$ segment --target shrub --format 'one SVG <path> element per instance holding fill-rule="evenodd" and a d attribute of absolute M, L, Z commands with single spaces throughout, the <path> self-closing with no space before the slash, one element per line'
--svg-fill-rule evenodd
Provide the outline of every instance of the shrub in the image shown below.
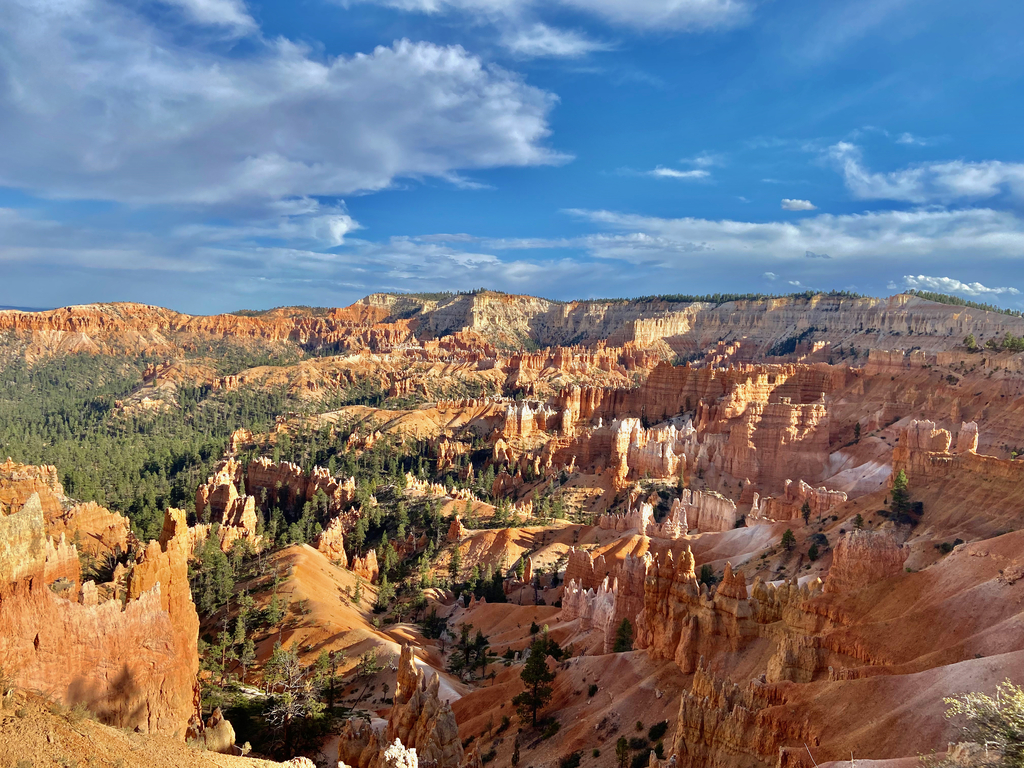
<path fill-rule="evenodd" d="M 577 751 L 562 757 L 559 761 L 559 768 L 578 768 L 581 761 L 581 753 Z"/>
<path fill-rule="evenodd" d="M 630 768 L 646 768 L 649 763 L 649 754 L 645 751 L 643 752 L 639 752 L 633 756 L 630 766 Z"/>
<path fill-rule="evenodd" d="M 593 698 L 596 694 L 598 692 L 599 688 L 597 684 L 590 684 L 588 691 L 588 697 Z"/>
<path fill-rule="evenodd" d="M 995 699 L 976 691 L 943 700 L 950 707 L 945 714 L 947 718 L 957 717 L 964 718 L 966 722 L 961 727 L 961 740 L 985 745 L 988 756 L 984 764 L 998 768 L 1016 768 L 1024 763 L 1024 690 L 1007 680 L 997 686 Z"/>
<path fill-rule="evenodd" d="M 617 653 L 633 651 L 633 631 L 631 623 L 628 618 L 624 618 L 617 629 L 613 647 L 613 652 Z"/>
<path fill-rule="evenodd" d="M 595 759 L 596 758 L 600 757 L 601 751 L 600 753 L 600 749 L 594 748 L 592 751 L 592 755 Z"/>
<path fill-rule="evenodd" d="M 560 729 L 560 723 L 556 720 L 551 720 L 545 728 L 541 735 L 542 741 L 550 738 L 557 734 Z"/>
<path fill-rule="evenodd" d="M 648 739 L 652 742 L 658 742 L 667 732 L 669 725 L 668 721 L 662 721 L 653 725 L 652 725 L 648 732 Z"/>
<path fill-rule="evenodd" d="M 481 756 L 481 760 L 484 765 L 492 761 L 496 758 L 496 750 L 492 749 Z"/>
<path fill-rule="evenodd" d="M 643 722 L 638 720 L 635 725 L 636 729 L 638 732 L 642 732 L 644 730 L 644 726 Z"/>
<path fill-rule="evenodd" d="M 648 744 L 648 740 L 643 737 L 633 737 L 628 740 L 628 745 L 631 750 L 643 750 L 647 748 Z"/>

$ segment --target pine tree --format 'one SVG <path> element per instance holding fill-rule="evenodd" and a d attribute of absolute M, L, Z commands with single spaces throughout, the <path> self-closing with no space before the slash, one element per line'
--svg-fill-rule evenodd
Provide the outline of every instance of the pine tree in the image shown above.
<path fill-rule="evenodd" d="M 897 516 L 907 513 L 910 505 L 909 500 L 909 493 L 907 485 L 907 477 L 904 470 L 900 469 L 896 474 L 893 481 L 892 490 L 892 499 L 890 507 L 893 514 Z"/>
<path fill-rule="evenodd" d="M 395 589 L 389 582 L 386 574 L 382 576 L 378 585 L 377 592 L 377 596 L 374 607 L 374 612 L 381 613 L 387 611 L 395 597 Z"/>
<path fill-rule="evenodd" d="M 460 577 L 461 569 L 461 552 L 457 543 L 453 548 L 449 566 L 449 573 L 453 581 L 454 582 L 458 582 Z"/>
<path fill-rule="evenodd" d="M 357 578 L 357 583 L 353 595 L 353 602 L 355 603 L 356 607 L 360 607 L 363 595 L 362 584 L 362 580 Z"/>
<path fill-rule="evenodd" d="M 526 685 L 526 690 L 514 697 L 512 703 L 516 706 L 520 719 L 524 722 L 530 720 L 533 726 L 537 725 L 537 713 L 549 700 L 552 694 L 552 687 L 547 684 L 555 680 L 555 674 L 549 670 L 546 663 L 548 644 L 548 639 L 546 633 L 538 637 L 531 646 L 530 653 L 520 677 Z"/>
<path fill-rule="evenodd" d="M 811 508 L 808 500 L 805 500 L 801 508 L 801 515 L 806 526 L 809 522 L 809 520 L 811 513 Z"/>
<path fill-rule="evenodd" d="M 795 543 L 795 536 L 791 529 L 786 529 L 782 537 L 781 542 L 783 547 L 788 550 L 792 549 Z"/>
<path fill-rule="evenodd" d="M 613 647 L 613 652 L 617 653 L 633 651 L 633 628 L 628 618 L 624 618 L 616 630 L 616 635 Z"/>
<path fill-rule="evenodd" d="M 625 736 L 621 736 L 616 743 L 616 755 L 618 762 L 619 768 L 625 768 L 629 755 L 628 742 Z"/>

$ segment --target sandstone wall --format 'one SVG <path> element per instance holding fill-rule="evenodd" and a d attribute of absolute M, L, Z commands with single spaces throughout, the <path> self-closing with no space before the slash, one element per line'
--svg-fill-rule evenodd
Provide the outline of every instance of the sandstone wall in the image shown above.
<path fill-rule="evenodd" d="M 114 725 L 183 737 L 190 718 L 197 712 L 198 620 L 188 588 L 186 550 L 175 546 L 166 551 L 153 541 L 133 571 L 125 605 L 116 599 L 99 602 L 96 587 L 91 581 L 83 585 L 82 602 L 78 602 L 77 589 L 64 590 L 59 597 L 48 585 L 49 579 L 74 577 L 77 555 L 73 546 L 63 542 L 53 545 L 45 534 L 42 506 L 34 495 L 18 513 L 0 518 L 0 539 L 5 543 L 0 565 L 0 664 L 22 688 L 38 690 L 68 705 L 84 703 L 105 722 Z"/>
<path fill-rule="evenodd" d="M 829 593 L 855 590 L 902 572 L 909 552 L 898 540 L 894 529 L 876 531 L 860 530 L 850 531 L 840 538 L 834 549 L 832 564 L 825 581 L 825 591 Z"/>

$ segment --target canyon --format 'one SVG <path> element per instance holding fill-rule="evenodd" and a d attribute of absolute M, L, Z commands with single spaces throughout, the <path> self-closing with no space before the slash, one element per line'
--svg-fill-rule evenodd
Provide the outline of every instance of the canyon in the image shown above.
<path fill-rule="evenodd" d="M 0 311 L 0 382 L 59 362 L 96 361 L 126 370 L 124 390 L 102 395 L 105 435 L 211 411 L 209 421 L 179 446 L 163 468 L 139 471 L 139 483 L 176 474 L 153 503 L 157 528 L 139 528 L 136 508 L 116 510 L 64 490 L 85 488 L 80 467 L 44 463 L 52 454 L 25 441 L 0 468 L 0 668 L 13 687 L 70 708 L 83 705 L 102 724 L 242 754 L 245 735 L 279 729 L 274 708 L 330 686 L 329 714 L 344 712 L 314 748 L 286 734 L 263 747 L 277 756 L 359 768 L 388 768 L 414 760 L 427 768 L 481 768 L 485 763 L 553 765 L 577 753 L 588 766 L 612 768 L 620 735 L 638 742 L 632 762 L 681 768 L 803 768 L 851 759 L 887 762 L 945 750 L 958 736 L 941 699 L 970 690 L 989 692 L 1022 668 L 1024 577 L 1024 356 L 998 346 L 1005 334 L 1024 335 L 1021 317 L 903 295 L 882 299 L 818 295 L 712 302 L 662 300 L 557 302 L 485 291 L 441 297 L 372 295 L 345 309 L 290 308 L 201 318 L 136 304 L 99 304 L 42 312 Z M 545 663 L 554 676 L 541 725 L 534 728 L 510 705 L 537 637 L 555 642 Z M 656 740 L 632 734 L 636 722 L 666 725 Z M 466 665 L 478 636 L 485 647 L 482 669 Z M 242 415 L 270 402 L 262 421 L 229 415 L 240 401 Z M 242 699 L 267 707 L 255 729 Z M 967 334 L 991 346 L 968 350 Z"/>

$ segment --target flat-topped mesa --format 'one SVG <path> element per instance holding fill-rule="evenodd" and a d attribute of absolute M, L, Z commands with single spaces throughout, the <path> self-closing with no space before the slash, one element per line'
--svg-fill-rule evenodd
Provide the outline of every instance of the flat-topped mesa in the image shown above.
<path fill-rule="evenodd" d="M 832 563 L 824 584 L 824 592 L 829 593 L 852 591 L 901 573 L 909 553 L 908 549 L 900 544 L 893 528 L 873 531 L 855 529 L 841 537 L 835 547 Z"/>
<path fill-rule="evenodd" d="M 419 764 L 427 768 L 459 768 L 463 761 L 464 754 L 455 717 L 447 701 L 442 702 L 439 695 L 441 681 L 436 673 L 432 673 L 429 681 L 416 663 L 413 646 L 403 645 L 399 662 L 394 702 L 388 717 L 386 729 L 383 733 L 377 732 L 362 719 L 349 720 L 342 731 L 339 742 L 338 760 L 352 768 L 391 768 L 385 752 L 396 740 L 408 749 L 415 749 Z"/>
<path fill-rule="evenodd" d="M 847 501 L 848 497 L 845 492 L 833 491 L 823 487 L 814 488 L 802 480 L 796 482 L 786 479 L 783 493 L 782 497 L 767 497 L 761 498 L 755 493 L 751 510 L 747 517 L 748 525 L 763 521 L 771 522 L 797 520 L 802 516 L 805 501 L 810 509 L 810 519 L 821 519 L 827 516 L 834 507 Z"/>
<path fill-rule="evenodd" d="M 39 691 L 68 706 L 83 703 L 106 724 L 182 737 L 191 718 L 197 713 L 198 619 L 190 594 L 187 575 L 188 543 L 173 542 L 165 551 L 158 542 L 151 542 L 127 577 L 129 584 L 124 605 L 118 597 L 101 602 L 95 583 L 86 581 L 78 598 L 75 547 L 61 540 L 55 546 L 46 535 L 42 506 L 34 493 L 18 512 L 0 517 L 0 539 L 6 543 L 0 564 L 0 664 L 19 687 Z M 72 585 L 59 590 L 51 589 L 50 579 Z"/>

